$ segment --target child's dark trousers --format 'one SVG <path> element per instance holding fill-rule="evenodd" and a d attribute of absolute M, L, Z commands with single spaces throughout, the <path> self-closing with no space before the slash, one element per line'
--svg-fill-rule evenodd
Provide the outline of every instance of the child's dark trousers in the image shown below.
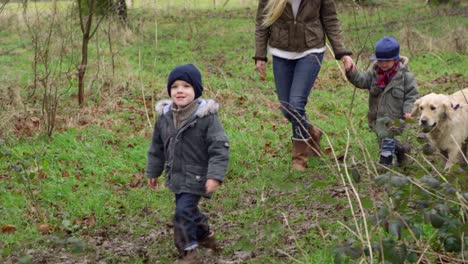
<path fill-rule="evenodd" d="M 176 211 L 174 217 L 174 241 L 175 245 L 180 252 L 192 250 L 199 246 L 197 242 L 209 235 L 209 229 L 208 218 L 198 209 L 198 204 L 202 196 L 188 193 L 175 194 L 176 206 Z"/>

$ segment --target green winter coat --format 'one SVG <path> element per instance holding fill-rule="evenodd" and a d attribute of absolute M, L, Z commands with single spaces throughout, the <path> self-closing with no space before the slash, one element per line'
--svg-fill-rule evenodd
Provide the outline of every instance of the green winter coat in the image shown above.
<path fill-rule="evenodd" d="M 259 0 L 256 19 L 255 43 L 256 41 L 255 55 L 254 59 L 267 61 L 267 45 L 286 51 L 301 52 L 310 49 L 325 47 L 327 36 L 335 54 L 335 58 L 339 59 L 343 56 L 352 54 L 344 45 L 342 30 L 337 15 L 335 4 L 333 0 L 313 0 L 301 1 L 296 18 L 294 16 L 291 4 L 287 3 L 285 9 L 281 15 L 271 26 L 267 27 L 262 26 L 266 6 L 269 0 Z"/>
<path fill-rule="evenodd" d="M 185 123 L 181 128 L 176 129 L 173 121 L 171 108 L 172 100 L 162 100 L 156 104 L 156 110 L 158 114 L 158 119 L 155 125 L 151 145 L 148 152 L 148 159 L 146 169 L 146 175 L 150 178 L 155 178 L 160 176 L 164 169 L 166 177 L 166 184 L 170 191 L 177 193 L 191 193 L 207 197 L 211 196 L 205 193 L 205 184 L 207 179 L 210 178 L 223 182 L 229 159 L 229 144 L 227 136 L 224 129 L 217 116 L 219 105 L 213 100 L 206 100 L 198 99 L 200 104 L 195 112 Z"/>
<path fill-rule="evenodd" d="M 376 69 L 377 65 L 374 63 L 369 70 L 362 72 L 356 71 L 347 73 L 347 77 L 352 84 L 358 88 L 369 90 L 369 104 L 368 119 L 369 127 L 373 129 L 378 135 L 382 131 L 377 131 L 380 123 L 397 119 L 402 119 L 405 113 L 411 113 L 415 100 L 419 97 L 416 81 L 414 75 L 409 71 L 408 66 L 409 58 L 400 55 L 400 68 L 387 86 L 383 90 L 378 87 L 376 81 Z"/>

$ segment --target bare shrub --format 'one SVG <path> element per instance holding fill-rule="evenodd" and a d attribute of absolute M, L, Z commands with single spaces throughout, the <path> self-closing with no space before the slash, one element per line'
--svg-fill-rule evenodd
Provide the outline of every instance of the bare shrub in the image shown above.
<path fill-rule="evenodd" d="M 23 106 L 23 102 L 19 91 L 19 87 L 15 87 L 12 86 L 8 87 L 8 97 L 10 100 L 10 104 L 12 108 L 17 109 L 21 109 L 25 106 Z"/>
<path fill-rule="evenodd" d="M 24 107 L 22 98 L 21 97 L 20 93 L 20 89 L 21 88 L 10 85 L 5 89 L 0 88 L 0 109 L 5 110 L 20 110 Z"/>
<path fill-rule="evenodd" d="M 449 36 L 454 40 L 450 41 L 453 42 L 455 46 L 455 50 L 460 53 L 467 53 L 468 51 L 468 39 L 467 34 L 468 36 L 468 31 L 466 27 L 462 26 L 457 26 L 454 30 L 453 34 L 449 34 Z"/>
<path fill-rule="evenodd" d="M 438 6 L 441 5 L 456 5 L 460 4 L 461 1 L 459 0 L 426 0 L 425 2 L 430 5 Z"/>
<path fill-rule="evenodd" d="M 29 12 L 26 6 L 23 11 L 23 17 L 31 42 L 33 48 L 34 56 L 32 67 L 33 79 L 32 90 L 28 97 L 33 99 L 37 90 L 41 91 L 41 109 L 43 128 L 48 136 L 51 137 L 56 126 L 56 117 L 61 94 L 65 90 L 71 85 L 71 73 L 73 63 L 69 57 L 70 50 L 66 49 L 70 42 L 69 38 L 72 35 L 67 26 L 68 16 L 60 16 L 55 12 L 44 14 L 37 11 Z"/>
<path fill-rule="evenodd" d="M 439 48 L 434 46 L 435 45 L 434 41 L 434 37 L 427 36 L 420 32 L 410 25 L 403 27 L 398 34 L 398 38 L 401 44 L 405 45 L 408 49 L 410 53 L 433 51 Z"/>
<path fill-rule="evenodd" d="M 410 25 L 408 25 L 399 31 L 398 37 L 402 43 L 409 49 L 410 53 L 419 52 L 425 52 L 442 51 L 440 50 L 449 51 L 453 51 L 461 53 L 465 53 L 468 51 L 467 36 L 468 33 L 466 27 L 460 26 L 453 28 L 447 28 L 444 35 L 440 36 L 434 36 L 429 34 L 425 34 L 419 31 Z"/>

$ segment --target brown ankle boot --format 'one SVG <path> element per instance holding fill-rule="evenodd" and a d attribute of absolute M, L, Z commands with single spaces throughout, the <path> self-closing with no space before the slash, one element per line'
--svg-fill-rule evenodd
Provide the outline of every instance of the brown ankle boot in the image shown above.
<path fill-rule="evenodd" d="M 207 236 L 197 242 L 200 244 L 198 245 L 205 248 L 210 249 L 214 251 L 218 251 L 219 250 L 217 246 L 213 230 Z"/>
<path fill-rule="evenodd" d="M 308 154 L 307 150 L 308 148 L 308 144 L 305 140 L 299 139 L 292 139 L 293 146 L 292 147 L 292 168 L 295 170 L 303 172 L 306 170 L 307 166 L 307 158 Z"/>
<path fill-rule="evenodd" d="M 320 156 L 321 152 L 320 147 L 320 142 L 322 133 L 320 129 L 317 127 L 310 124 L 308 128 L 308 131 L 310 135 L 310 137 L 307 142 L 309 144 L 308 153 L 307 151 L 308 156 L 312 156 L 315 157 Z"/>

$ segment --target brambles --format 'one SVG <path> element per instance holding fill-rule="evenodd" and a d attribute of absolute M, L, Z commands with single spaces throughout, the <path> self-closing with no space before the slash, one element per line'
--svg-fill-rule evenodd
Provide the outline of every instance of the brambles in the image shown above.
<path fill-rule="evenodd" d="M 430 254 L 450 254 L 452 260 L 456 262 L 460 257 L 456 255 L 467 249 L 468 236 L 466 230 L 467 203 L 464 195 L 459 192 L 445 177 L 441 176 L 442 182 L 431 175 L 426 174 L 418 179 L 391 172 L 375 177 L 376 186 L 385 189 L 389 202 L 368 217 L 367 221 L 371 224 L 375 232 L 371 246 L 374 253 L 378 256 L 379 260 L 391 263 L 403 263 L 408 262 L 413 263 L 422 258 L 428 259 L 422 248 L 418 249 L 418 245 L 430 244 Z M 334 248 L 335 263 L 342 263 L 345 255 L 352 258 L 356 258 L 356 244 L 345 243 Z M 460 178 L 464 177 L 464 171 L 452 178 L 455 183 Z M 364 252 L 369 252 L 368 246 L 361 247 Z"/>

